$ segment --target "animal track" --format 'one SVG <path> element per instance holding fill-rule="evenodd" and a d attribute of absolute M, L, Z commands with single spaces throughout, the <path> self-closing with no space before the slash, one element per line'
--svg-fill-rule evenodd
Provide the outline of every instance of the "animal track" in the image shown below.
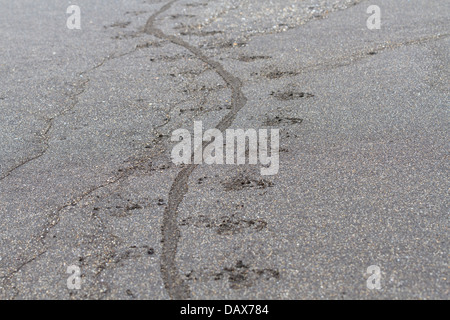
<path fill-rule="evenodd" d="M 102 199 L 98 198 L 97 203 L 94 204 L 92 211 L 92 215 L 98 215 L 100 212 L 106 215 L 114 217 L 119 217 L 121 218 L 130 216 L 137 213 L 138 214 L 144 209 L 150 206 L 159 205 L 165 205 L 165 201 L 161 199 L 139 198 L 135 199 L 127 197 L 119 193 L 115 193 L 108 196 L 108 198 Z"/>
<path fill-rule="evenodd" d="M 280 274 L 277 269 L 265 268 L 267 269 L 250 268 L 248 265 L 244 264 L 242 260 L 238 260 L 234 266 L 230 267 L 225 267 L 219 272 L 199 272 L 192 270 L 187 274 L 185 274 L 186 281 L 218 281 L 227 279 L 231 289 L 239 289 L 252 287 L 252 286 L 261 281 L 267 281 L 271 279 L 280 279 Z"/>
<path fill-rule="evenodd" d="M 303 121 L 303 119 L 299 118 L 291 117 L 287 117 L 283 118 L 283 117 L 276 116 L 275 118 L 268 119 L 262 124 L 265 126 L 269 126 L 286 125 L 301 124 Z"/>
<path fill-rule="evenodd" d="M 125 28 L 132 23 L 130 22 L 132 21 L 127 21 L 125 22 L 116 22 L 110 25 L 106 26 L 104 26 L 105 29 L 110 28 Z"/>
<path fill-rule="evenodd" d="M 189 217 L 181 221 L 180 226 L 189 226 L 191 225 L 196 227 L 211 228 L 215 229 L 216 233 L 220 235 L 232 235 L 244 232 L 244 231 L 257 232 L 262 230 L 267 227 L 267 222 L 263 220 L 259 219 L 239 219 L 234 213 L 230 216 L 222 216 L 215 219 L 207 217 L 203 215 L 199 215 L 198 217 Z"/>
<path fill-rule="evenodd" d="M 241 55 L 237 60 L 245 62 L 252 62 L 257 60 L 261 60 L 270 59 L 273 57 L 267 56 L 249 56 Z"/>
<path fill-rule="evenodd" d="M 273 187 L 273 182 L 260 178 L 259 179 L 251 178 L 247 176 L 239 175 L 241 176 L 236 176 L 234 177 L 230 180 L 226 181 L 222 181 L 222 184 L 226 191 L 238 191 L 247 188 L 251 188 L 264 189 L 269 187 Z"/>
<path fill-rule="evenodd" d="M 262 75 L 263 76 L 269 79 L 273 80 L 274 79 L 278 79 L 287 76 L 294 76 L 299 74 L 298 72 L 292 71 L 281 71 L 277 69 L 274 69 L 274 70 L 263 72 Z M 254 74 L 257 75 L 257 74 L 258 73 Z"/>
<path fill-rule="evenodd" d="M 192 18 L 196 17 L 195 15 L 187 14 L 173 14 L 169 16 L 171 19 L 186 18 Z"/>
<path fill-rule="evenodd" d="M 279 92 L 273 92 L 269 95 L 273 96 L 279 100 L 285 100 L 283 101 L 289 100 L 293 100 L 303 98 L 310 98 L 315 96 L 311 93 L 299 92 L 291 90 L 287 90 L 289 91 Z"/>
<path fill-rule="evenodd" d="M 217 30 L 215 31 L 188 31 L 180 32 L 180 35 L 185 36 L 195 36 L 202 37 L 213 36 L 219 34 L 223 34 L 223 32 L 221 31 L 217 31 Z"/>
<path fill-rule="evenodd" d="M 147 11 L 127 11 L 126 13 L 125 11 L 125 15 L 131 15 L 136 16 L 147 13 Z"/>

